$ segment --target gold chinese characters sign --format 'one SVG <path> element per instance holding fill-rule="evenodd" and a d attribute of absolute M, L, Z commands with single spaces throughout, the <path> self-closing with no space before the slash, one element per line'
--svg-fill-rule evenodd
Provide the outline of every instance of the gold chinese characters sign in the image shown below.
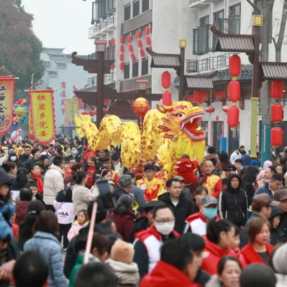
<path fill-rule="evenodd" d="M 54 139 L 55 135 L 55 116 L 53 94 L 53 90 L 30 90 L 29 93 L 30 97 L 31 115 L 32 128 L 35 140 L 41 144 L 46 145 L 50 144 L 50 142 Z"/>
<path fill-rule="evenodd" d="M 0 135 L 5 135 L 10 130 L 12 122 L 13 117 L 12 116 L 14 97 L 14 88 L 15 78 L 13 78 L 9 76 L 0 76 Z"/>
<path fill-rule="evenodd" d="M 75 115 L 78 115 L 79 109 L 79 100 L 77 99 L 65 99 L 65 125 L 68 126 L 75 126 Z"/>

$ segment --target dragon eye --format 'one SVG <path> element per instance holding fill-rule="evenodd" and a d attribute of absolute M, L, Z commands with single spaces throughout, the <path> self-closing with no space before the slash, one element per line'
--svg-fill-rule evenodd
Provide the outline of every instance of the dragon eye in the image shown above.
<path fill-rule="evenodd" d="M 180 113 L 176 116 L 179 118 L 181 118 L 185 116 L 185 114 L 184 113 Z"/>

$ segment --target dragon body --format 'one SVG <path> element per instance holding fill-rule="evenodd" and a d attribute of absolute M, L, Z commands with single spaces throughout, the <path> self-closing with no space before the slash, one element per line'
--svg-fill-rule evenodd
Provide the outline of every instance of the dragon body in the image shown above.
<path fill-rule="evenodd" d="M 87 118 L 83 119 L 76 118 L 77 130 L 80 136 L 86 136 L 92 149 L 96 150 L 103 149 L 109 149 L 111 145 L 121 145 L 121 156 L 124 167 L 130 168 L 138 166 L 142 160 L 145 161 L 149 159 L 157 158 L 164 171 L 164 178 L 170 178 L 177 173 L 175 167 L 177 163 L 181 158 L 183 154 L 188 155 L 192 160 L 195 159 L 201 162 L 203 158 L 205 145 L 205 134 L 200 125 L 203 115 L 203 110 L 201 107 L 193 106 L 190 102 L 183 101 L 179 102 L 173 102 L 171 106 L 158 105 L 156 110 L 151 110 L 145 115 L 142 135 L 137 124 L 133 122 L 126 122 L 122 123 L 118 117 L 111 115 L 104 116 L 98 131 L 95 125 L 89 122 Z"/>

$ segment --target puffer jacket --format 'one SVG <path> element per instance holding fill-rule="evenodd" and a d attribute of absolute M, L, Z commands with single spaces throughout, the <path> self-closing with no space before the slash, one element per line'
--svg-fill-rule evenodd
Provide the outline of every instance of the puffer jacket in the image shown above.
<path fill-rule="evenodd" d="M 52 164 L 50 168 L 46 173 L 44 179 L 44 185 L 43 200 L 46 205 L 53 205 L 55 199 L 56 199 L 58 192 L 65 189 L 64 188 L 64 171 L 60 168 L 57 166 Z"/>
<path fill-rule="evenodd" d="M 63 272 L 63 263 L 61 250 L 61 246 L 58 240 L 55 236 L 51 234 L 46 232 L 41 232 L 39 231 L 35 233 L 34 237 L 27 241 L 24 246 L 24 252 L 30 250 L 36 250 L 40 252 L 44 257 L 49 264 L 50 271 L 49 272 L 49 287 L 67 287 L 68 284 Z"/>
<path fill-rule="evenodd" d="M 222 219 L 226 219 L 230 221 L 239 227 L 244 226 L 247 220 L 248 199 L 245 191 L 240 188 L 241 184 L 241 179 L 239 175 L 234 173 L 229 175 L 227 183 L 227 188 L 221 191 L 219 198 L 218 205 L 219 214 Z M 239 181 L 239 185 L 237 189 L 231 188 L 231 180 L 236 177 Z"/>
<path fill-rule="evenodd" d="M 114 271 L 117 277 L 117 287 L 137 287 L 140 279 L 139 274 L 138 268 L 137 264 L 133 262 L 133 263 L 129 264 L 111 259 L 108 259 L 105 263 L 109 265 Z"/>

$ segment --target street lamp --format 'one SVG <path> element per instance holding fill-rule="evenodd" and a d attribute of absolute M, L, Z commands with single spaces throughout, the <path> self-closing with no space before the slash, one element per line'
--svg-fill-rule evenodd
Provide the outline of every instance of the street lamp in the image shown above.
<path fill-rule="evenodd" d="M 96 46 L 96 52 L 105 52 L 106 47 L 107 43 L 107 41 L 105 40 L 95 40 L 95 42 L 94 42 Z"/>

